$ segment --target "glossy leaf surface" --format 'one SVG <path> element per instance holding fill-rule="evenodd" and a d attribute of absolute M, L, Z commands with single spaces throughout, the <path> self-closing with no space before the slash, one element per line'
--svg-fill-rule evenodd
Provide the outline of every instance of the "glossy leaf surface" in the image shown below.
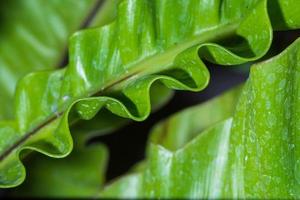
<path fill-rule="evenodd" d="M 34 71 L 52 69 L 60 65 L 64 56 L 69 36 L 83 24 L 96 2 L 95 0 L 76 1 L 70 0 L 48 0 L 46 3 L 41 0 L 7 0 L 1 1 L 0 12 L 0 92 L 0 119 L 13 118 L 13 98 L 17 81 L 24 75 Z"/>
<path fill-rule="evenodd" d="M 25 170 L 19 159 L 19 154 L 22 149 L 28 149 L 35 150 L 53 157 L 63 157 L 70 153 L 73 144 L 69 129 L 69 123 L 73 123 L 79 119 L 91 119 L 99 110 L 104 108 L 121 117 L 142 120 L 148 116 L 151 110 L 149 92 L 151 85 L 158 81 L 173 89 L 197 91 L 202 90 L 207 84 L 209 80 L 209 73 L 200 58 L 216 63 L 226 65 L 232 65 L 254 60 L 264 55 L 271 43 L 272 35 L 272 29 L 269 18 L 267 1 L 243 0 L 214 1 L 210 4 L 205 4 L 206 1 L 191 0 L 181 1 L 168 0 L 164 1 L 130 0 L 120 2 L 118 9 L 118 18 L 108 26 L 81 31 L 72 36 L 70 43 L 70 64 L 64 69 L 30 74 L 20 81 L 16 92 L 15 121 L 0 122 L 0 187 L 10 187 L 18 185 L 24 180 Z M 293 19 L 281 18 L 285 20 L 294 20 L 290 28 L 295 28 L 298 22 L 297 18 Z M 296 2 L 291 0 L 289 9 L 300 9 L 292 4 Z M 161 96 L 169 95 L 169 90 L 161 90 Z M 235 40 L 234 46 L 230 41 Z M 285 23 L 288 28 L 290 23 Z"/>
<path fill-rule="evenodd" d="M 77 192 L 81 192 L 86 190 L 86 188 L 97 188 L 97 193 L 99 193 L 101 188 L 104 188 L 99 178 L 97 187 L 92 187 L 83 180 L 90 180 L 92 181 L 97 177 L 103 178 L 104 168 L 99 169 L 98 165 L 105 165 L 106 160 L 102 160 L 102 164 L 96 160 L 101 156 L 99 154 L 84 154 L 91 152 L 77 153 L 78 145 L 75 145 L 75 151 L 71 155 L 64 159 L 53 159 L 36 155 L 33 159 L 29 157 L 25 159 L 25 163 L 28 167 L 27 177 L 24 183 L 15 189 L 13 189 L 13 194 L 18 196 L 39 197 L 76 197 L 80 197 Z M 157 144 L 163 144 L 170 149 L 174 149 L 178 148 L 188 141 L 195 137 L 195 134 L 204 129 L 227 118 L 233 114 L 236 102 L 241 90 L 241 86 L 225 94 L 199 106 L 192 107 L 181 113 L 172 117 L 167 121 L 156 127 L 152 134 L 151 141 Z M 136 191 L 131 189 L 136 187 L 135 183 L 139 184 L 134 175 L 128 177 L 129 182 L 125 181 L 117 181 L 123 186 L 113 186 L 114 190 L 119 189 L 125 194 L 132 195 L 131 191 Z M 81 190 L 73 191 L 74 187 L 68 187 L 67 192 L 65 187 L 60 187 L 64 182 L 65 178 L 70 184 L 69 180 L 74 179 L 73 184 L 82 186 Z M 83 181 L 81 182 L 75 179 L 78 175 L 74 174 L 66 173 L 68 168 L 72 173 L 74 166 L 78 169 L 77 173 L 81 174 L 85 174 L 88 176 L 82 177 Z M 134 167 L 133 171 L 141 171 L 145 164 L 141 163 Z M 86 139 L 84 134 L 80 135 L 80 140 L 75 136 L 75 141 L 80 141 L 84 142 Z M 83 162 L 78 156 L 90 158 L 91 162 Z M 95 170 L 99 172 L 103 173 L 97 176 L 89 176 Z M 54 173 L 60 178 L 52 182 Z M 95 197 L 95 192 L 94 192 L 85 197 Z M 90 166 L 92 170 L 88 170 L 83 166 Z M 117 194 L 120 192 L 115 192 L 109 191 L 113 194 Z M 181 134 L 183 133 L 191 133 L 189 134 Z M 73 159 L 73 163 L 69 161 Z M 123 191 L 128 189 L 128 192 Z M 62 167 L 60 163 L 63 163 Z M 166 125 L 171 125 L 167 127 Z"/>
<path fill-rule="evenodd" d="M 74 149 L 68 157 L 64 159 L 52 159 L 35 153 L 35 154 L 27 156 L 24 162 L 29 166 L 27 173 L 27 178 L 21 186 L 12 191 L 10 195 L 16 197 L 38 197 L 57 198 L 68 197 L 66 198 L 92 197 L 96 195 L 104 182 L 107 159 L 108 159 L 107 150 L 103 145 L 97 144 L 90 145 L 86 148 L 85 143 L 84 135 L 80 134 L 77 132 L 74 139 L 76 139 L 77 144 L 75 145 Z"/>
<path fill-rule="evenodd" d="M 281 54 L 267 61 L 252 66 L 250 77 L 245 86 L 239 99 L 233 119 L 229 119 L 215 125 L 198 135 L 193 134 L 202 126 L 202 116 L 209 112 L 198 113 L 196 108 L 191 121 L 190 110 L 187 110 L 164 122 L 154 129 L 152 135 L 152 141 L 149 145 L 147 162 L 143 169 L 114 182 L 103 191 L 101 197 L 114 197 L 187 198 L 257 198 L 270 199 L 274 198 L 287 199 L 300 197 L 299 166 L 299 104 L 299 96 L 300 38 Z M 195 137 L 189 141 L 181 138 L 190 138 L 191 134 Z M 178 145 L 178 141 L 187 141 L 183 144 Z M 163 127 L 173 127 L 168 129 Z"/>
<path fill-rule="evenodd" d="M 169 186 L 165 184 L 173 182 L 174 181 L 174 185 L 179 184 L 174 180 L 168 180 L 168 170 L 170 169 L 167 164 L 171 161 L 172 154 L 176 154 L 177 151 L 186 151 L 187 147 L 199 140 L 198 138 L 200 133 L 230 117 L 234 114 L 237 101 L 241 91 L 241 87 L 232 90 L 209 101 L 182 111 L 161 122 L 155 126 L 151 132 L 148 146 L 146 160 L 138 166 L 127 175 L 115 180 L 111 183 L 107 185 L 101 193 L 100 197 L 128 198 L 135 197 L 160 197 L 153 189 L 152 196 L 149 193 L 143 183 L 145 170 L 148 170 L 151 164 L 154 173 L 162 173 L 158 174 L 145 175 L 149 178 L 153 175 L 153 180 L 156 179 L 154 184 L 156 184 L 155 189 L 163 193 L 162 197 L 179 197 L 175 190 L 171 191 L 165 191 Z M 210 138 L 200 142 L 204 147 L 199 148 L 200 143 L 197 148 L 194 148 L 190 151 L 194 151 L 193 155 L 203 155 L 198 158 L 194 158 L 192 162 L 200 162 L 201 158 L 208 161 L 207 156 L 202 157 L 208 149 L 207 148 L 207 144 L 203 145 L 210 140 L 216 142 L 217 138 L 212 136 L 214 134 L 210 134 Z M 189 171 L 189 176 L 197 177 L 198 173 L 205 174 L 207 171 L 201 171 L 203 168 L 199 166 L 194 168 L 190 168 L 190 163 L 186 161 L 192 157 L 182 160 L 182 162 L 187 162 L 185 169 Z M 184 182 L 185 187 L 191 187 L 192 189 L 194 183 L 190 182 Z M 183 173 L 187 176 L 187 171 L 181 170 L 179 165 L 176 173 Z M 215 146 L 209 145 L 209 151 L 214 152 L 216 151 Z M 162 154 L 156 155 L 158 149 Z M 200 196 L 189 196 L 189 198 L 196 197 L 202 197 Z M 218 141 L 222 142 L 220 137 Z M 174 195 L 170 195 L 170 193 L 174 193 Z"/>

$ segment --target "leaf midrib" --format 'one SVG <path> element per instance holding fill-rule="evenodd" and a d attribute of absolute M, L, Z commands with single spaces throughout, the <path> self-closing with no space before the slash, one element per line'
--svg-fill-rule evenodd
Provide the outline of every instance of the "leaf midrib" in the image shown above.
<path fill-rule="evenodd" d="M 239 26 L 239 21 L 234 23 L 220 24 L 220 25 L 204 30 L 193 36 L 188 40 L 180 44 L 176 44 L 169 48 L 164 52 L 160 54 L 156 54 L 146 58 L 138 61 L 132 64 L 127 66 L 130 70 L 125 74 L 121 76 L 117 79 L 109 82 L 99 89 L 90 92 L 87 96 L 91 97 L 92 96 L 104 95 L 108 91 L 117 91 L 121 90 L 124 85 L 132 77 L 137 75 L 141 76 L 154 73 L 160 71 L 164 70 L 172 66 L 174 60 L 177 55 L 183 51 L 194 46 L 228 37 L 234 34 Z M 0 155 L 0 161 L 4 160 L 12 152 L 26 142 L 29 138 L 37 133 L 52 122 L 59 118 L 63 116 L 64 112 L 69 108 L 65 106 L 65 109 L 56 113 L 56 114 L 53 113 L 41 123 L 27 132 L 17 141 Z"/>
<path fill-rule="evenodd" d="M 189 39 L 179 44 L 175 44 L 171 47 L 166 50 L 162 53 L 158 52 L 160 54 L 155 54 L 151 56 L 142 59 L 135 62 L 130 65 L 127 65 L 126 68 L 129 69 L 127 73 L 122 76 L 118 79 L 109 82 L 100 89 L 91 92 L 92 96 L 93 96 L 101 91 L 107 90 L 107 88 L 114 90 L 120 90 L 126 82 L 126 77 L 131 77 L 137 74 L 141 76 L 155 73 L 167 69 L 172 66 L 174 60 L 177 55 L 187 49 L 204 43 L 214 41 L 225 38 L 234 34 L 238 27 L 239 23 L 238 22 L 234 23 L 223 24 L 210 28 L 204 30 L 193 36 Z M 121 82 L 124 83 L 115 85 L 116 82 L 120 82 L 120 80 L 125 80 Z M 111 86 L 114 85 L 114 87 Z"/>

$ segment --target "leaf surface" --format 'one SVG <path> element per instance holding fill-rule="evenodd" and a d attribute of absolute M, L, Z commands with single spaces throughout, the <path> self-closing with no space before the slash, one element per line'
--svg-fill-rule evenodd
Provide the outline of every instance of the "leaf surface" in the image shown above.
<path fill-rule="evenodd" d="M 94 187 L 84 183 L 93 181 L 97 177 L 104 178 L 104 170 L 99 170 L 99 165 L 105 165 L 106 161 L 100 159 L 103 163 L 98 162 L 100 154 L 84 154 L 89 152 L 83 152 L 82 145 L 86 143 L 86 139 L 84 134 L 80 134 L 80 139 L 75 133 L 75 142 L 80 141 L 84 143 L 75 146 L 75 152 L 72 152 L 66 159 L 53 159 L 36 155 L 33 158 L 29 157 L 25 159 L 25 163 L 28 167 L 27 177 L 24 183 L 15 189 L 12 190 L 14 194 L 18 196 L 39 197 L 80 197 L 87 188 L 97 188 L 97 190 L 90 192 L 88 197 L 92 197 L 102 189 L 103 185 L 99 178 L 97 185 L 96 182 Z M 231 116 L 234 110 L 236 102 L 241 90 L 241 86 L 229 92 L 206 103 L 188 109 L 183 113 L 178 114 L 167 120 L 168 121 L 156 126 L 155 130 L 153 131 L 150 139 L 152 143 L 161 144 L 170 149 L 174 149 L 178 148 L 191 139 L 200 131 Z M 135 192 L 131 188 L 138 187 L 134 184 L 139 184 L 134 173 L 128 177 L 129 182 L 125 181 L 118 181 L 122 186 L 114 186 L 113 189 L 119 188 L 123 193 L 132 195 L 130 191 Z M 74 167 L 79 170 L 76 173 L 87 174 L 79 184 L 76 180 L 77 174 L 66 173 L 68 170 L 72 172 Z M 136 172 L 141 171 L 144 167 L 145 163 L 140 163 L 131 171 Z M 80 185 L 81 189 L 73 192 L 73 183 L 75 186 Z M 66 182 L 70 184 L 66 192 L 66 187 L 60 186 Z M 103 174 L 94 175 L 93 171 L 103 172 Z M 86 170 L 85 166 L 89 166 L 91 170 Z M 90 162 L 86 162 L 86 158 L 90 159 Z M 52 180 L 57 177 L 60 178 L 55 181 Z M 80 156 L 84 158 L 85 162 L 83 162 Z M 78 147 L 83 153 L 78 152 Z M 165 125 L 173 125 L 166 128 Z M 53 173 L 57 175 L 53 179 Z M 109 191 L 113 194 L 118 194 L 114 192 Z M 81 195 L 76 192 L 81 191 Z M 92 170 L 93 176 L 90 176 Z M 189 134 L 181 134 L 183 133 L 191 133 Z M 68 180 L 75 180 L 72 182 Z"/>
<path fill-rule="evenodd" d="M 13 118 L 13 98 L 17 81 L 26 74 L 35 71 L 57 68 L 61 64 L 67 44 L 67 40 L 71 34 L 83 24 L 96 2 L 95 0 L 78 1 L 66 0 L 62 1 L 54 0 L 50 0 L 46 3 L 39 0 L 6 0 L 1 2 L 0 15 L 0 80 L 0 119 Z"/>
<path fill-rule="evenodd" d="M 68 157 L 64 159 L 51 159 L 36 153 L 31 155 L 27 156 L 24 162 L 29 166 L 27 173 L 27 177 L 24 183 L 19 187 L 11 191 L 10 196 L 18 197 L 61 198 L 84 198 L 96 196 L 105 180 L 105 172 L 108 155 L 107 150 L 104 145 L 96 144 L 86 146 L 84 136 L 81 132 L 76 131 L 75 138 L 77 143 L 74 148 L 74 149 Z"/>
<path fill-rule="evenodd" d="M 269 18 L 267 1 L 245 0 L 212 1 L 211 5 L 198 0 L 180 1 L 169 0 L 163 1 L 141 1 L 129 0 L 120 2 L 118 9 L 118 15 L 115 21 L 104 27 L 84 30 L 73 35 L 70 41 L 70 62 L 66 68 L 54 71 L 33 73 L 22 79 L 18 85 L 16 94 L 15 117 L 13 121 L 0 122 L 0 187 L 10 187 L 18 185 L 24 180 L 25 170 L 19 159 L 19 153 L 24 149 L 35 150 L 52 157 L 63 157 L 69 154 L 72 148 L 73 144 L 69 129 L 69 125 L 81 119 L 85 120 L 93 118 L 99 110 L 106 109 L 119 116 L 139 121 L 144 119 L 151 113 L 149 92 L 151 85 L 155 82 L 159 82 L 173 89 L 199 91 L 206 87 L 209 80 L 209 74 L 205 66 L 200 58 L 223 65 L 234 65 L 257 59 L 265 54 L 271 44 L 272 34 L 272 29 Z M 169 90 L 161 90 L 161 96 L 169 95 Z M 234 38 L 235 44 L 230 43 Z M 299 9 L 295 6 L 290 9 Z"/>
<path fill-rule="evenodd" d="M 234 117 L 217 124 L 197 135 L 195 134 L 206 122 L 202 117 L 210 112 L 201 112 L 195 108 L 178 114 L 154 128 L 148 150 L 148 157 L 143 168 L 139 171 L 115 181 L 104 190 L 100 197 L 114 197 L 183 198 L 255 198 L 270 199 L 274 198 L 287 199 L 300 197 L 299 164 L 299 108 L 299 88 L 300 38 L 282 53 L 267 61 L 252 66 L 250 76 L 243 90 L 235 111 Z M 127 184 L 135 187 L 127 188 Z M 178 145 L 178 141 L 185 143 Z M 228 106 L 224 100 L 224 105 Z M 188 115 L 193 111 L 193 115 Z"/>

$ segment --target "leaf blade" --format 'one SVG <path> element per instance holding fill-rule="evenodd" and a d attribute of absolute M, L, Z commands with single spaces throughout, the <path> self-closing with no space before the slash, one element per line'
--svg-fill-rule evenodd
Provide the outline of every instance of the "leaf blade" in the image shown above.
<path fill-rule="evenodd" d="M 0 15 L 1 19 L 0 44 L 0 88 L 1 92 L 0 97 L 0 120 L 14 117 L 11 108 L 13 105 L 13 98 L 17 81 L 26 74 L 30 72 L 49 69 L 53 69 L 55 67 L 59 67 L 67 43 L 67 39 L 73 31 L 80 27 L 83 21 L 90 11 L 95 2 L 94 0 L 88 0 L 83 2 L 61 1 L 50 1 L 45 4 L 39 1 L 32 0 L 26 1 L 12 0 L 14 1 L 5 1 L 1 3 Z"/>
<path fill-rule="evenodd" d="M 240 20 L 237 25 L 224 24 L 220 26 L 225 34 L 233 32 L 250 43 L 248 51 L 238 54 L 239 52 L 211 42 L 207 43 L 201 39 L 191 43 L 184 44 L 185 37 L 189 37 L 193 34 L 199 34 L 202 38 L 201 31 L 206 32 L 207 40 L 214 39 L 215 34 L 220 35 L 220 33 L 209 34 L 214 30 L 215 21 L 205 29 L 201 23 L 197 24 L 198 11 L 194 9 L 192 23 L 187 23 L 185 29 L 174 25 L 182 24 L 182 19 L 189 21 L 190 17 L 184 12 L 179 12 L 180 16 L 174 13 L 169 15 L 157 14 L 157 27 L 161 28 L 160 32 L 156 33 L 157 45 L 154 50 L 152 46 L 154 26 L 148 26 L 156 19 L 151 12 L 162 5 L 162 10 L 158 9 L 158 13 L 170 11 L 170 1 L 162 2 L 136 1 L 124 1 L 119 4 L 119 10 L 124 16 L 117 17 L 116 21 L 109 25 L 99 29 L 92 29 L 77 33 L 72 38 L 70 52 L 70 63 L 67 69 L 51 72 L 36 73 L 24 78 L 18 88 L 17 97 L 17 131 L 16 135 L 21 135 L 21 139 L 13 143 L 1 153 L 1 160 L 5 160 L 10 156 L 17 154 L 24 148 L 34 149 L 53 157 L 63 157 L 70 153 L 73 144 L 70 134 L 68 122 L 78 119 L 90 119 L 103 107 L 120 116 L 137 120 L 143 120 L 150 114 L 150 108 L 149 91 L 151 86 L 155 81 L 159 80 L 172 89 L 182 89 L 196 91 L 203 89 L 208 82 L 209 76 L 206 68 L 199 56 L 220 64 L 228 65 L 241 63 L 261 57 L 270 46 L 272 33 L 267 11 L 266 1 L 252 1 L 246 6 L 240 1 L 232 1 L 234 8 L 239 11 L 232 16 L 231 5 L 223 4 L 225 10 L 220 21 L 224 22 Z M 158 56 L 162 52 L 167 52 L 172 46 L 170 57 L 167 61 L 158 59 L 158 67 L 148 68 L 144 71 L 140 71 L 134 66 L 138 62 L 143 70 L 142 62 L 153 55 L 153 50 Z M 176 1 L 176 9 L 188 8 L 193 10 L 195 1 Z M 138 37 L 131 37 L 126 33 L 119 32 L 124 22 L 129 31 Z M 24 179 L 24 173 L 15 176 L 18 184 Z M 137 47 L 139 41 L 144 39 L 150 42 Z M 168 25 L 172 32 L 165 32 L 164 24 Z M 146 18 L 141 24 L 138 15 Z M 147 27 L 147 34 L 138 30 Z M 7 183 L 2 183 L 0 187 L 10 187 Z M 6 166 L 2 165 L 0 171 L 6 171 Z M 179 49 L 175 43 L 184 43 Z M 37 93 L 32 95 L 34 90 L 47 92 Z M 127 44 L 131 47 L 136 47 L 131 49 L 126 48 Z M 130 21 L 132 16 L 137 21 Z M 145 66 L 152 66 L 147 61 Z M 223 25 L 230 27 L 224 30 Z M 186 47 L 193 46 L 187 49 L 180 49 Z M 31 92 L 28 88 L 35 88 Z M 128 14 L 131 9 L 135 11 Z M 91 97 L 93 93 L 98 96 Z M 173 20 L 174 24 L 168 24 Z M 121 43 L 127 39 L 127 43 Z M 0 127 L 2 132 L 6 130 Z M 259 24 L 257 18 L 261 19 Z M 126 70 L 131 70 L 127 74 Z M 36 82 L 40 84 L 31 84 Z"/>
<path fill-rule="evenodd" d="M 299 84 L 300 38 L 282 53 L 267 61 L 257 64 L 251 68 L 250 77 L 245 86 L 238 101 L 234 117 L 217 124 L 208 129 L 182 145 L 176 145 L 176 139 L 170 143 L 175 147 L 171 148 L 163 140 L 157 142 L 157 132 L 179 138 L 193 136 L 193 130 L 182 129 L 181 134 L 175 134 L 176 130 L 159 129 L 171 121 L 175 124 L 179 122 L 173 119 L 187 117 L 186 121 L 178 120 L 193 128 L 193 122 L 188 118 L 186 113 L 194 111 L 194 115 L 203 115 L 208 112 L 197 113 L 202 107 L 184 111 L 159 125 L 152 133 L 153 142 L 149 144 L 148 155 L 145 166 L 140 171 L 116 181 L 104 189 L 101 197 L 123 197 L 132 198 L 136 197 L 161 198 L 269 198 L 299 198 L 299 184 L 298 128 Z M 123 184 L 135 179 L 134 177 L 140 177 L 135 184 L 140 186 L 130 193 L 122 193 L 128 189 Z"/>

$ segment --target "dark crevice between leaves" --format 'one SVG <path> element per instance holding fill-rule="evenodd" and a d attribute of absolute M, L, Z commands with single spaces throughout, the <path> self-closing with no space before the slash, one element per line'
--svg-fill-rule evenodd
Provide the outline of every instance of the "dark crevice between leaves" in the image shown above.
<path fill-rule="evenodd" d="M 273 27 L 275 23 L 273 22 L 276 22 L 276 24 L 282 27 L 287 27 L 287 23 L 286 25 L 284 18 L 285 19 L 283 14 L 282 12 L 282 8 L 281 10 L 280 5 L 278 1 L 270 0 L 268 1 L 267 2 L 268 11 L 270 18 L 270 19 L 274 19 L 271 21 Z"/>
<path fill-rule="evenodd" d="M 268 59 L 277 55 L 283 51 L 297 39 L 300 35 L 300 30 L 292 30 L 288 31 L 278 31 L 274 32 L 273 39 L 273 41 L 271 47 L 267 53 L 267 54 L 257 61 L 256 62 L 264 61 L 264 60 Z"/>
<path fill-rule="evenodd" d="M 102 7 L 104 0 L 97 0 L 97 1 L 86 18 L 78 28 L 78 30 L 84 29 L 87 28 L 93 19 L 97 14 L 100 8 Z M 68 44 L 67 44 L 64 51 L 63 52 L 62 57 L 58 63 L 58 68 L 63 68 L 69 63 L 68 50 Z"/>

